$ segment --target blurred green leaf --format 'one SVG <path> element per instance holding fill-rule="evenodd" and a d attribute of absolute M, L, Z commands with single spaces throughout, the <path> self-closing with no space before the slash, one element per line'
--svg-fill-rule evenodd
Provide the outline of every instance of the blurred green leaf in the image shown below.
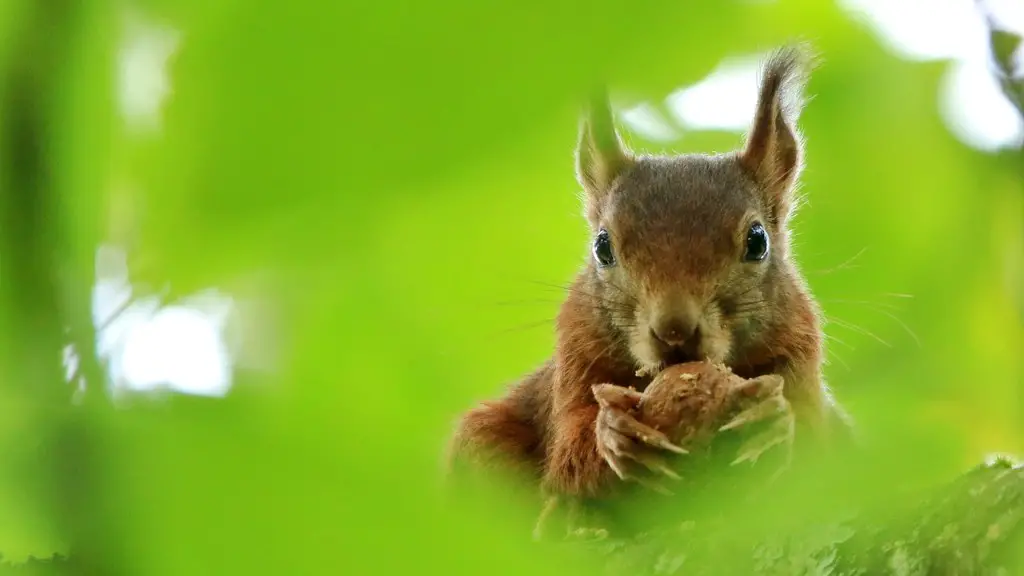
<path fill-rule="evenodd" d="M 886 498 L 954 475 L 992 450 L 1021 451 L 1024 334 L 1009 278 L 1019 273 L 1022 230 L 1019 158 L 980 153 L 954 139 L 935 102 L 948 63 L 905 62 L 885 50 L 861 23 L 828 2 L 534 2 L 493 5 L 461 1 L 349 3 L 146 2 L 132 6 L 183 33 L 170 69 L 172 89 L 158 133 L 138 135 L 115 116 L 117 68 L 109 61 L 121 34 L 112 8 L 96 3 L 73 39 L 52 113 L 58 140 L 60 207 L 57 223 L 72 276 L 84 284 L 98 243 L 116 242 L 128 249 L 133 280 L 183 296 L 211 286 L 259 303 L 268 316 L 251 319 L 246 339 L 274 352 L 273 373 L 238 371 L 228 399 L 132 398 L 95 417 L 94 522 L 129 573 L 547 573 L 594 573 L 594 559 L 532 546 L 526 539 L 534 517 L 512 488 L 499 484 L 479 502 L 450 503 L 439 490 L 443 449 L 459 413 L 544 361 L 552 351 L 554 319 L 568 283 L 588 253 L 573 167 L 579 95 L 596 80 L 606 80 L 625 102 L 664 106 L 667 95 L 708 75 L 724 57 L 755 54 L 796 37 L 811 40 L 823 56 L 801 124 L 808 145 L 802 207 L 795 222 L 797 258 L 825 311 L 829 356 L 826 376 L 875 449 L 869 463 L 800 482 L 753 512 L 750 530 L 804 522 L 840 496 Z M 57 547 L 44 512 L 21 505 L 19 489 L 36 478 L 12 469 L 0 475 L 0 550 L 10 554 Z M 742 144 L 740 133 L 684 128 L 681 139 L 666 143 L 626 134 L 640 150 L 726 151 Z M 5 454 L 23 451 L 22 398 L 2 398 Z M 0 6 L 0 33 L 13 26 L 21 3 Z M 2 339 L 18 338 L 17 329 L 4 327 Z M 739 506 L 718 498 L 701 506 Z"/>

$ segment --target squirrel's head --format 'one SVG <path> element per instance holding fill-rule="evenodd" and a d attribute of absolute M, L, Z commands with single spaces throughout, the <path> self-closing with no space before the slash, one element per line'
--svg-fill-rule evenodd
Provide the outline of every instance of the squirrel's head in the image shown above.
<path fill-rule="evenodd" d="M 793 191 L 802 163 L 801 139 L 795 128 L 802 81 L 808 62 L 804 50 L 792 46 L 772 54 L 763 68 L 757 111 L 743 149 L 722 155 L 685 154 L 674 156 L 634 155 L 623 146 L 615 129 L 610 107 L 603 92 L 594 98 L 582 125 L 577 152 L 577 174 L 585 192 L 585 213 L 592 231 L 591 269 L 603 312 L 628 344 L 629 350 L 639 365 L 649 370 L 689 360 L 728 361 L 737 348 L 754 339 L 772 316 L 773 296 L 791 267 L 786 260 L 788 244 L 787 222 L 793 205 Z"/>

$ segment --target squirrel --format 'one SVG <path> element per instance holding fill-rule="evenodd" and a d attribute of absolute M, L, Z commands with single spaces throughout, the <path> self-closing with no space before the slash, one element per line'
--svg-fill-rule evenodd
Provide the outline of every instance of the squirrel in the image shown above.
<path fill-rule="evenodd" d="M 823 380 L 823 341 L 819 308 L 791 255 L 789 224 L 795 205 L 795 188 L 803 166 L 803 141 L 796 124 L 812 53 L 802 44 L 774 50 L 762 66 L 755 116 L 743 148 L 722 154 L 643 155 L 628 150 L 618 135 L 606 90 L 596 90 L 581 121 L 576 150 L 576 175 L 583 190 L 584 214 L 591 231 L 589 259 L 570 287 L 556 320 L 557 341 L 553 356 L 509 389 L 504 398 L 486 401 L 462 415 L 449 447 L 449 466 L 498 466 L 523 474 L 546 493 L 577 498 L 600 498 L 631 480 L 659 489 L 659 481 L 674 476 L 665 459 L 687 452 L 629 408 L 658 372 L 669 366 L 700 360 L 726 366 L 740 378 L 781 377 L 778 393 L 748 411 L 753 418 L 775 417 L 775 424 L 744 447 L 737 460 L 754 460 L 764 450 L 784 442 L 791 446 L 828 437 L 838 421 L 850 423 Z M 614 385 L 624 402 L 597 401 L 595 386 Z"/>

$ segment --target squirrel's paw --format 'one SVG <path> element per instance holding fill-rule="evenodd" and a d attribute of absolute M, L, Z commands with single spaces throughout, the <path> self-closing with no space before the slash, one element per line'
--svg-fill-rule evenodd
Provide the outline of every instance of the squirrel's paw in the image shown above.
<path fill-rule="evenodd" d="M 637 420 L 631 413 L 641 398 L 640 393 L 628 388 L 607 384 L 593 386 L 593 393 L 599 404 L 599 411 L 596 423 L 597 446 L 600 454 L 620 479 L 634 481 L 652 490 L 668 495 L 673 493 L 651 477 L 650 473 L 659 474 L 675 480 L 682 479 L 670 468 L 666 452 L 685 454 L 686 450 L 672 443 L 664 433 Z"/>
<path fill-rule="evenodd" d="M 783 394 L 783 378 L 777 375 L 767 375 L 749 380 L 737 388 L 736 393 L 745 397 L 746 408 L 726 424 L 721 427 L 722 431 L 735 429 L 755 423 L 773 420 L 766 428 L 752 437 L 741 445 L 737 458 L 731 463 L 734 465 L 749 461 L 753 464 L 763 454 L 770 449 L 783 444 L 787 452 L 787 464 L 790 457 L 795 436 L 795 416 L 790 403 Z"/>

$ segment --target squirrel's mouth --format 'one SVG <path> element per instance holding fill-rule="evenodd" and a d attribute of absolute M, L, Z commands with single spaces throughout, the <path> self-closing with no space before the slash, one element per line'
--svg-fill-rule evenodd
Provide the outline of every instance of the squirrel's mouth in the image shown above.
<path fill-rule="evenodd" d="M 667 347 L 660 351 L 662 363 L 665 367 L 699 360 L 699 355 L 694 352 L 677 346 Z"/>
<path fill-rule="evenodd" d="M 670 366 L 709 359 L 709 352 L 706 348 L 707 341 L 699 335 L 682 343 L 672 343 L 666 342 L 651 333 L 631 347 L 639 366 L 638 375 L 646 374 L 651 376 Z"/>
<path fill-rule="evenodd" d="M 678 347 L 671 347 L 662 349 L 657 351 L 656 361 L 652 363 L 642 363 L 636 374 L 638 376 L 654 377 L 659 372 L 671 366 L 701 360 L 702 358 L 697 354 Z"/>
<path fill-rule="evenodd" d="M 663 341 L 652 335 L 651 342 L 657 357 L 664 367 L 695 361 L 702 360 L 704 356 L 701 352 L 701 338 L 699 333 L 682 343 L 668 343 Z"/>

